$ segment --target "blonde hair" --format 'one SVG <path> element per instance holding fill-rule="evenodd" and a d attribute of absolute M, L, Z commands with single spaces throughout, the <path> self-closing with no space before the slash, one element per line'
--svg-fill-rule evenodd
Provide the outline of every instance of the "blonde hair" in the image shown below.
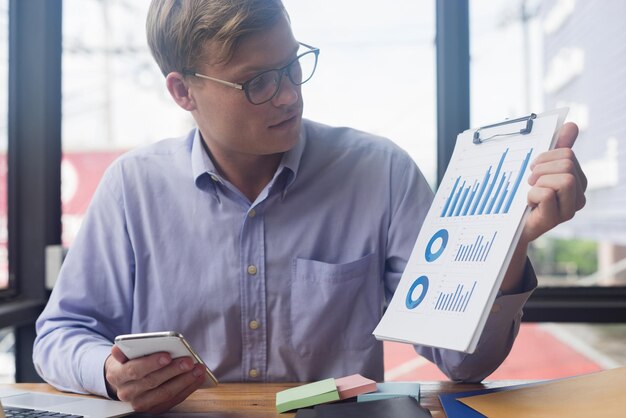
<path fill-rule="evenodd" d="M 147 40 L 152 54 L 164 75 L 174 71 L 183 72 L 195 69 L 202 60 L 210 59 L 219 62 L 229 60 L 242 37 L 270 28 L 283 16 L 288 16 L 281 0 L 153 0 L 149 8 L 146 24 Z M 218 48 L 216 57 L 206 57 L 205 46 L 208 41 L 215 41 Z"/>

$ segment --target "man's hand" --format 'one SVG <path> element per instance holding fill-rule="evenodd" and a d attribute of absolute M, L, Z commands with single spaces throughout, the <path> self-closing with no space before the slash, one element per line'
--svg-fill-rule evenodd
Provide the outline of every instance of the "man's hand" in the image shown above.
<path fill-rule="evenodd" d="M 586 201 L 584 193 L 587 186 L 587 180 L 571 148 L 575 141 L 578 134 L 578 127 L 573 123 L 565 123 L 560 131 L 555 149 L 540 154 L 532 163 L 530 167 L 532 171 L 529 181 L 531 188 L 528 194 L 528 203 L 532 208 L 523 230 L 520 240 L 500 289 L 505 294 L 520 292 L 526 260 L 528 244 L 557 225 L 572 218 L 577 211 L 584 207 Z"/>
<path fill-rule="evenodd" d="M 578 134 L 578 127 L 573 123 L 565 123 L 561 129 L 555 149 L 540 154 L 530 166 L 532 173 L 528 181 L 532 187 L 528 194 L 528 203 L 533 208 L 526 222 L 521 238 L 523 243 L 527 244 L 559 224 L 572 218 L 576 212 L 584 207 L 586 200 L 584 195 L 587 185 L 587 180 L 577 160 L 572 148 Z"/>
<path fill-rule="evenodd" d="M 108 390 L 117 396 L 120 400 L 130 402 L 136 411 L 155 414 L 165 412 L 185 399 L 203 384 L 205 377 L 203 366 L 193 364 L 192 358 L 186 357 L 174 359 L 167 353 L 157 353 L 129 361 L 117 346 L 113 346 L 111 352 L 105 363 L 105 376 Z"/>

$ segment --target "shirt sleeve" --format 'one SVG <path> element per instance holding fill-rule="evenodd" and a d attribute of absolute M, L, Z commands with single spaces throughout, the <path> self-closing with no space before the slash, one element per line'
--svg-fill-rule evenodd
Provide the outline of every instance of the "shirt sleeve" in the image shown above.
<path fill-rule="evenodd" d="M 519 329 L 522 315 L 522 308 L 537 284 L 536 276 L 530 262 L 527 261 L 524 274 L 524 291 L 518 294 L 497 296 L 474 354 L 468 354 L 456 351 L 422 346 L 414 346 L 417 352 L 436 364 L 451 380 L 473 382 L 480 381 L 490 374 L 499 366 L 509 353 Z M 391 300 L 416 241 L 418 233 L 433 200 L 433 194 L 417 167 L 412 162 L 404 164 L 404 169 L 392 173 L 391 220 L 389 229 L 385 273 L 385 293 L 387 304 Z"/>
<path fill-rule="evenodd" d="M 79 232 L 66 257 L 48 303 L 36 323 L 37 336 L 34 343 L 33 360 L 36 369 L 42 378 L 60 390 L 81 393 L 91 393 L 107 397 L 104 373 L 104 363 L 110 353 L 113 338 L 128 329 L 132 312 L 131 306 L 134 257 L 127 232 L 119 164 L 115 164 L 105 174 L 92 200 L 90 207 Z"/>
<path fill-rule="evenodd" d="M 451 380 L 467 382 L 480 382 L 498 368 L 508 355 L 518 333 L 523 313 L 523 307 L 537 285 L 537 279 L 531 264 L 527 259 L 524 275 L 524 282 L 523 291 L 517 294 L 502 295 L 496 298 L 474 353 L 469 354 L 451 350 L 420 346 L 415 346 L 415 350 L 420 354 L 436 364 Z"/>

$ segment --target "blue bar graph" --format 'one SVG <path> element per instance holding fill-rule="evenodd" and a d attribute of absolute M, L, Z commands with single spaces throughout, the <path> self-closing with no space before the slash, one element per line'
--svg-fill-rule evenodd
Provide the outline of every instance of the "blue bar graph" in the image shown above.
<path fill-rule="evenodd" d="M 488 167 L 481 181 L 460 176 L 457 177 L 441 211 L 440 217 L 457 217 L 502 214 L 508 213 L 527 169 L 533 149 L 527 152 L 517 172 L 509 171 L 502 169 L 509 154 L 508 147 L 501 155 L 494 172 L 492 164 Z M 512 178 L 516 175 L 515 180 L 512 184 Z"/>
<path fill-rule="evenodd" d="M 519 173 L 512 190 L 510 194 L 504 209 L 504 213 L 508 213 L 509 210 L 516 192 L 522 179 L 527 167 L 530 160 L 530 157 L 532 153 L 532 148 L 527 154 L 525 159 L 522 162 Z"/>
<path fill-rule="evenodd" d="M 458 284 L 454 291 L 448 293 L 440 292 L 437 298 L 434 309 L 442 311 L 459 312 L 465 312 L 472 295 L 475 288 L 476 282 L 474 282 L 470 290 L 464 292 L 464 285 Z"/>
<path fill-rule="evenodd" d="M 455 257 L 453 261 L 460 262 L 484 262 L 487 258 L 497 234 L 497 230 L 488 242 L 483 235 L 478 235 L 473 243 L 469 244 L 460 244 Z"/>

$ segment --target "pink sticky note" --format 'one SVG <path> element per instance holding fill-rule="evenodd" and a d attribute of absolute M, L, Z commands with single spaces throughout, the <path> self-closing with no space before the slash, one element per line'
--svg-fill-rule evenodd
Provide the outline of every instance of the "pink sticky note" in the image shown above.
<path fill-rule="evenodd" d="M 358 374 L 348 376 L 335 379 L 335 381 L 339 394 L 341 400 L 357 396 L 361 394 L 377 391 L 376 382 L 370 379 L 364 377 Z"/>

